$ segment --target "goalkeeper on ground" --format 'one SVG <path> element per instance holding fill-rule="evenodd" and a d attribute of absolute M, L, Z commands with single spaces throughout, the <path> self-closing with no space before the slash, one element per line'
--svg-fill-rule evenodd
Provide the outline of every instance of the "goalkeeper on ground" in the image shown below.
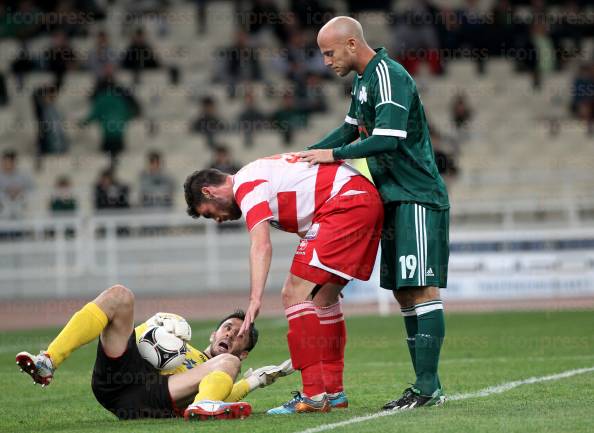
<path fill-rule="evenodd" d="M 244 318 L 243 311 L 237 311 L 223 319 L 215 331 L 211 334 L 209 346 L 201 352 L 188 344 L 186 358 L 181 366 L 171 371 L 159 371 L 141 356 L 137 347 L 137 339 L 149 326 L 160 326 L 187 342 L 191 340 L 191 328 L 184 318 L 173 314 L 158 313 L 143 324 L 134 329 L 134 296 L 131 290 L 121 285 L 115 285 L 104 291 L 94 300 L 75 313 L 60 333 L 50 344 L 46 350 L 37 355 L 21 352 L 16 357 L 17 364 L 32 377 L 35 383 L 45 386 L 51 382 L 55 371 L 73 351 L 100 336 L 92 378 L 93 393 L 100 404 L 121 419 L 176 417 L 183 414 L 186 418 L 232 418 L 249 416 L 251 409 L 249 404 L 241 401 L 249 392 L 272 383 L 279 377 L 292 373 L 293 369 L 289 360 L 278 366 L 268 366 L 246 373 L 245 378 L 233 383 L 240 370 L 240 365 L 257 343 L 258 332 L 252 324 L 249 332 L 240 337 L 238 333 Z"/>

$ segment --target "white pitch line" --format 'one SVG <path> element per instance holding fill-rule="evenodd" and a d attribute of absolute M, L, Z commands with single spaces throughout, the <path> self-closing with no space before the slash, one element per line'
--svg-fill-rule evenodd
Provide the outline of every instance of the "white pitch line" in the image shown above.
<path fill-rule="evenodd" d="M 556 374 L 538 377 L 532 377 L 527 379 L 509 382 L 494 386 L 488 387 L 478 391 L 469 393 L 457 394 L 451 396 L 446 399 L 449 401 L 453 401 L 484 397 L 505 392 L 522 385 L 531 384 L 562 379 L 590 372 L 594 372 L 594 367 L 585 368 L 570 370 Z M 344 421 L 327 424 L 320 426 L 303 430 L 296 433 L 316 433 L 326 431 L 383 417 L 402 413 L 405 411 L 382 411 L 370 415 L 355 417 Z"/>

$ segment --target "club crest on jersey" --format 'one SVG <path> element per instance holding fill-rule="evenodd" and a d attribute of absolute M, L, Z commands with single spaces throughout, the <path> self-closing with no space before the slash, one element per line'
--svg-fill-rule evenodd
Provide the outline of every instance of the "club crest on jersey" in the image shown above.
<path fill-rule="evenodd" d="M 362 86 L 359 92 L 358 99 L 360 102 L 361 103 L 367 102 L 367 94 L 366 87 L 364 86 Z"/>
<path fill-rule="evenodd" d="M 299 244 L 298 249 L 297 248 L 298 253 L 303 252 L 306 250 L 308 244 L 308 240 L 306 239 L 302 239 Z"/>
<path fill-rule="evenodd" d="M 314 223 L 316 224 L 312 224 L 312 225 L 304 237 L 305 240 L 314 240 L 317 236 L 319 230 L 320 224 L 318 223 Z"/>

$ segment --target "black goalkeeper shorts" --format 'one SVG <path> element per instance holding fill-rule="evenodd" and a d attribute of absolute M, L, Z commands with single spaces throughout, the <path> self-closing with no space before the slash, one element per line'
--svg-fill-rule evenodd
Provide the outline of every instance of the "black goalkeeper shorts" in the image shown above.
<path fill-rule="evenodd" d="M 105 408 L 116 415 L 120 419 L 157 418 L 171 418 L 179 414 L 169 394 L 168 383 L 169 376 L 160 374 L 150 363 L 142 358 L 137 347 L 135 332 L 133 331 L 128 341 L 127 349 L 120 357 L 112 358 L 105 354 L 100 338 L 98 345 L 96 358 L 92 378 L 92 390 L 98 402 Z"/>

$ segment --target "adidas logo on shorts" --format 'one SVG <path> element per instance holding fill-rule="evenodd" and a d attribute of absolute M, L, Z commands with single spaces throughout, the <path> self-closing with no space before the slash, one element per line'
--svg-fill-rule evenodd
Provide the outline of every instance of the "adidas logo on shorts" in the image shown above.
<path fill-rule="evenodd" d="M 434 273 L 432 269 L 433 268 L 429 268 L 426 272 L 426 276 L 428 276 L 433 277 L 434 275 Z"/>

